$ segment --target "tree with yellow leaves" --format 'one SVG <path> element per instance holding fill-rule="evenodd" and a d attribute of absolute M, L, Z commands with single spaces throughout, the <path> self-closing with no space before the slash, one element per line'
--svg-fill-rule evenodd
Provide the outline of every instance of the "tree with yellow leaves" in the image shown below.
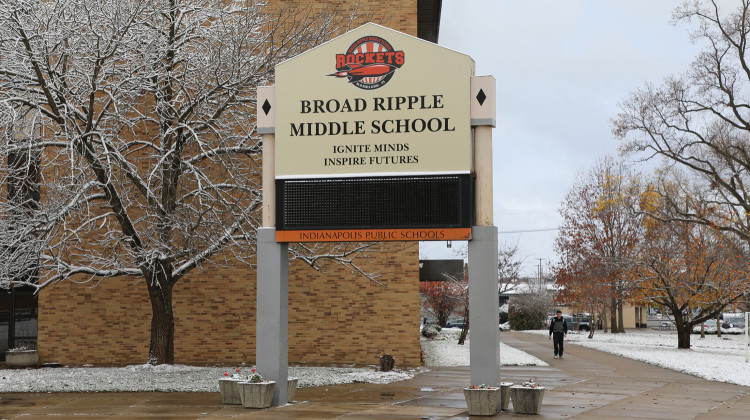
<path fill-rule="evenodd" d="M 610 312 L 612 332 L 624 332 L 622 306 L 629 293 L 626 272 L 638 245 L 642 227 L 637 209 L 640 187 L 639 179 L 622 162 L 608 156 L 601 159 L 586 175 L 580 176 L 562 203 L 560 213 L 563 218 L 555 243 L 555 248 L 561 261 L 553 267 L 553 274 L 561 291 L 561 296 L 570 304 L 602 311 L 607 307 Z"/>
<path fill-rule="evenodd" d="M 690 337 L 693 327 L 719 315 L 726 307 L 741 299 L 747 290 L 747 272 L 746 251 L 744 243 L 714 227 L 681 221 L 665 221 L 672 219 L 671 207 L 665 204 L 665 196 L 673 200 L 681 196 L 683 202 L 690 203 L 690 199 L 679 192 L 687 190 L 673 183 L 666 186 L 666 190 L 659 191 L 652 185 L 641 196 L 640 206 L 643 212 L 649 216 L 643 218 L 644 236 L 637 259 L 628 272 L 631 277 L 632 298 L 657 304 L 671 313 L 678 332 L 678 348 L 690 349 Z"/>

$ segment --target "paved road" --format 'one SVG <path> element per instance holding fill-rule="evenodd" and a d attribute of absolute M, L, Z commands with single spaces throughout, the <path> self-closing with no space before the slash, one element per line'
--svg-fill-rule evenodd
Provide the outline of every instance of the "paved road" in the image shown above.
<path fill-rule="evenodd" d="M 135 418 L 195 419 L 200 418 L 223 419 L 228 417 L 256 419 L 468 419 L 461 388 L 469 383 L 469 369 L 465 367 L 433 368 L 411 380 L 386 385 L 358 384 L 301 389 L 297 391 L 297 401 L 285 407 L 262 410 L 254 410 L 222 405 L 218 393 L 110 393 L 0 394 L 0 419 L 52 419 Z M 505 343 L 532 354 L 549 363 L 550 367 L 506 367 L 502 369 L 502 381 L 519 382 L 533 378 L 547 387 L 541 414 L 537 416 L 515 415 L 511 410 L 489 418 L 578 419 L 750 419 L 750 388 L 709 381 L 574 345 L 567 345 L 565 359 L 557 360 L 552 357 L 551 343 L 544 337 L 521 333 L 503 332 L 500 339 Z"/>

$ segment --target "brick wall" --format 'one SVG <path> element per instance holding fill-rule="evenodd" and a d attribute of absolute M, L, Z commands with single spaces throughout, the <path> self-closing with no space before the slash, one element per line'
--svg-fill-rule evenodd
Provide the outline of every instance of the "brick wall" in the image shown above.
<path fill-rule="evenodd" d="M 334 10 L 349 11 L 356 5 L 359 18 L 355 27 L 368 21 L 374 22 L 413 36 L 417 36 L 417 27 L 418 17 L 417 0 L 372 0 L 357 2 L 350 0 L 271 0 L 270 7 L 277 5 L 282 8 L 298 7 L 303 11 L 329 11 Z"/>
<path fill-rule="evenodd" d="M 381 272 L 381 286 L 339 265 L 329 263 L 317 272 L 299 261 L 293 261 L 290 268 L 289 363 L 331 364 L 338 363 L 375 364 L 381 354 L 388 352 L 394 356 L 398 366 L 416 366 L 420 363 L 418 259 L 417 243 L 391 243 L 378 246 L 381 252 L 371 255 L 371 262 L 364 264 L 368 270 Z M 103 279 L 98 285 L 64 282 L 40 292 L 38 344 L 41 361 L 69 364 L 124 364 L 147 362 L 151 313 L 146 287 L 140 279 Z M 256 276 L 251 268 L 240 264 L 225 268 L 210 268 L 206 271 L 196 271 L 179 282 L 174 290 L 175 334 L 175 359 L 177 363 L 238 362 L 253 363 L 255 358 Z M 371 20 L 414 36 L 417 32 L 417 0 L 362 2 L 359 6 L 360 23 Z M 328 6 L 346 10 L 355 3 L 348 1 L 278 0 L 273 2 L 282 6 L 296 4 L 316 11 Z"/>
<path fill-rule="evenodd" d="M 97 364 L 144 363 L 148 358 L 148 350 L 151 310 L 146 287 L 135 279 L 105 279 L 97 286 L 92 288 L 90 284 L 76 284 L 69 282 L 57 284 L 40 292 L 38 302 L 38 348 L 41 362 L 59 362 L 65 364 Z"/>
<path fill-rule="evenodd" d="M 292 364 L 335 364 L 339 363 L 376 364 L 380 355 L 387 352 L 393 354 L 399 366 L 415 366 L 419 364 L 419 330 L 418 255 L 416 243 L 379 244 L 377 251 L 364 266 L 368 271 L 380 270 L 382 287 L 338 264 L 326 264 L 318 272 L 300 261 L 293 261 L 290 269 L 289 318 L 289 359 Z M 137 279 L 106 279 L 97 286 L 65 282 L 44 290 L 39 297 L 39 351 L 42 362 L 58 362 L 66 364 L 122 364 L 145 363 L 147 359 L 151 310 L 145 285 Z M 177 363 L 200 364 L 208 362 L 253 363 L 255 358 L 256 279 L 254 270 L 246 266 L 238 265 L 228 268 L 194 272 L 176 285 L 174 295 L 175 325 L 175 358 Z"/>
<path fill-rule="evenodd" d="M 382 353 L 392 353 L 398 365 L 418 366 L 420 351 L 419 333 L 420 313 L 417 243 L 391 243 L 380 246 L 382 254 L 377 254 L 367 269 L 373 271 L 378 270 L 382 276 L 377 279 L 384 287 L 364 278 L 353 276 L 346 267 L 331 265 L 325 267 L 325 272 L 316 272 L 296 264 L 290 277 L 289 359 L 295 363 L 327 364 L 337 361 L 362 364 L 377 364 Z"/>

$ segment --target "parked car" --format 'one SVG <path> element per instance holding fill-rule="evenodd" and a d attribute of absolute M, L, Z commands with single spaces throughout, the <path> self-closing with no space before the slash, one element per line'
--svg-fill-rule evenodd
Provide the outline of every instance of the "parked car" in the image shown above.
<path fill-rule="evenodd" d="M 702 324 L 705 333 L 713 332 L 716 333 L 716 320 L 714 319 L 705 320 Z M 693 333 L 700 333 L 701 331 L 701 324 L 700 324 L 693 326 Z"/>
<path fill-rule="evenodd" d="M 709 319 L 703 322 L 704 332 L 707 333 L 713 334 L 717 333 L 717 323 L 715 319 Z M 726 320 L 721 323 L 722 330 L 728 329 L 732 326 Z M 693 333 L 701 333 L 701 325 L 699 324 L 693 327 Z"/>
<path fill-rule="evenodd" d="M 449 320 L 446 324 L 446 328 L 463 328 L 465 324 L 465 321 L 461 319 L 462 320 Z"/>
<path fill-rule="evenodd" d="M 563 318 L 564 318 L 567 324 L 568 328 L 568 330 L 573 330 L 575 321 L 573 317 L 574 316 L 563 314 Z"/>
<path fill-rule="evenodd" d="M 715 319 L 707 319 L 709 320 L 705 320 L 703 323 L 704 328 L 717 328 L 717 323 Z"/>
<path fill-rule="evenodd" d="M 591 316 L 587 314 L 576 314 L 575 317 L 577 325 L 577 330 L 580 331 L 590 331 L 591 327 L 590 325 L 591 321 Z M 574 327 L 570 326 L 568 327 L 572 328 Z"/>
<path fill-rule="evenodd" d="M 717 328 L 717 323 L 715 319 L 710 319 L 705 321 L 704 322 L 704 326 L 713 328 Z M 721 322 L 721 327 L 724 328 L 729 328 L 729 323 L 724 321 Z"/>
<path fill-rule="evenodd" d="M 737 328 L 744 329 L 745 327 L 745 321 L 744 317 L 736 317 L 732 316 L 734 317 L 725 317 L 725 323 L 729 324 L 729 327 L 733 328 Z"/>

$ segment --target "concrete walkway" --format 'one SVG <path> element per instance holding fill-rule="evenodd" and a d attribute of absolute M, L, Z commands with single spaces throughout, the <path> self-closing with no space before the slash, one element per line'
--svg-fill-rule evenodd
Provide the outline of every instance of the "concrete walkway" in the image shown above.
<path fill-rule="evenodd" d="M 553 359 L 552 345 L 546 337 L 520 333 L 509 333 L 501 336 L 501 340 L 506 344 L 532 354 L 548 363 L 560 373 L 568 376 L 566 385 L 554 383 L 555 389 L 545 397 L 543 411 L 546 416 L 555 417 L 552 413 L 564 414 L 573 411 L 572 416 L 577 419 L 731 419 L 750 418 L 750 388 L 706 380 L 629 359 L 574 345 L 566 345 L 565 359 Z M 539 382 L 547 382 L 540 376 Z"/>
<path fill-rule="evenodd" d="M 299 389 L 294 403 L 285 407 L 257 410 L 221 405 L 219 393 L 110 393 L 0 394 L 0 418 L 9 419 L 121 418 L 208 419 L 240 418 L 259 419 L 468 419 L 462 388 L 469 383 L 469 369 L 465 367 L 452 368 L 433 368 L 411 380 L 386 385 L 358 384 Z M 540 416 L 514 415 L 511 410 L 489 418 L 582 419 L 735 419 L 750 418 L 750 388 L 709 381 L 574 345 L 567 345 L 565 359 L 557 360 L 552 357 L 551 343 L 544 337 L 521 333 L 502 332 L 501 339 L 504 343 L 525 351 L 549 363 L 550 367 L 506 367 L 502 369 L 502 380 L 517 383 L 531 378 L 548 387 Z"/>

